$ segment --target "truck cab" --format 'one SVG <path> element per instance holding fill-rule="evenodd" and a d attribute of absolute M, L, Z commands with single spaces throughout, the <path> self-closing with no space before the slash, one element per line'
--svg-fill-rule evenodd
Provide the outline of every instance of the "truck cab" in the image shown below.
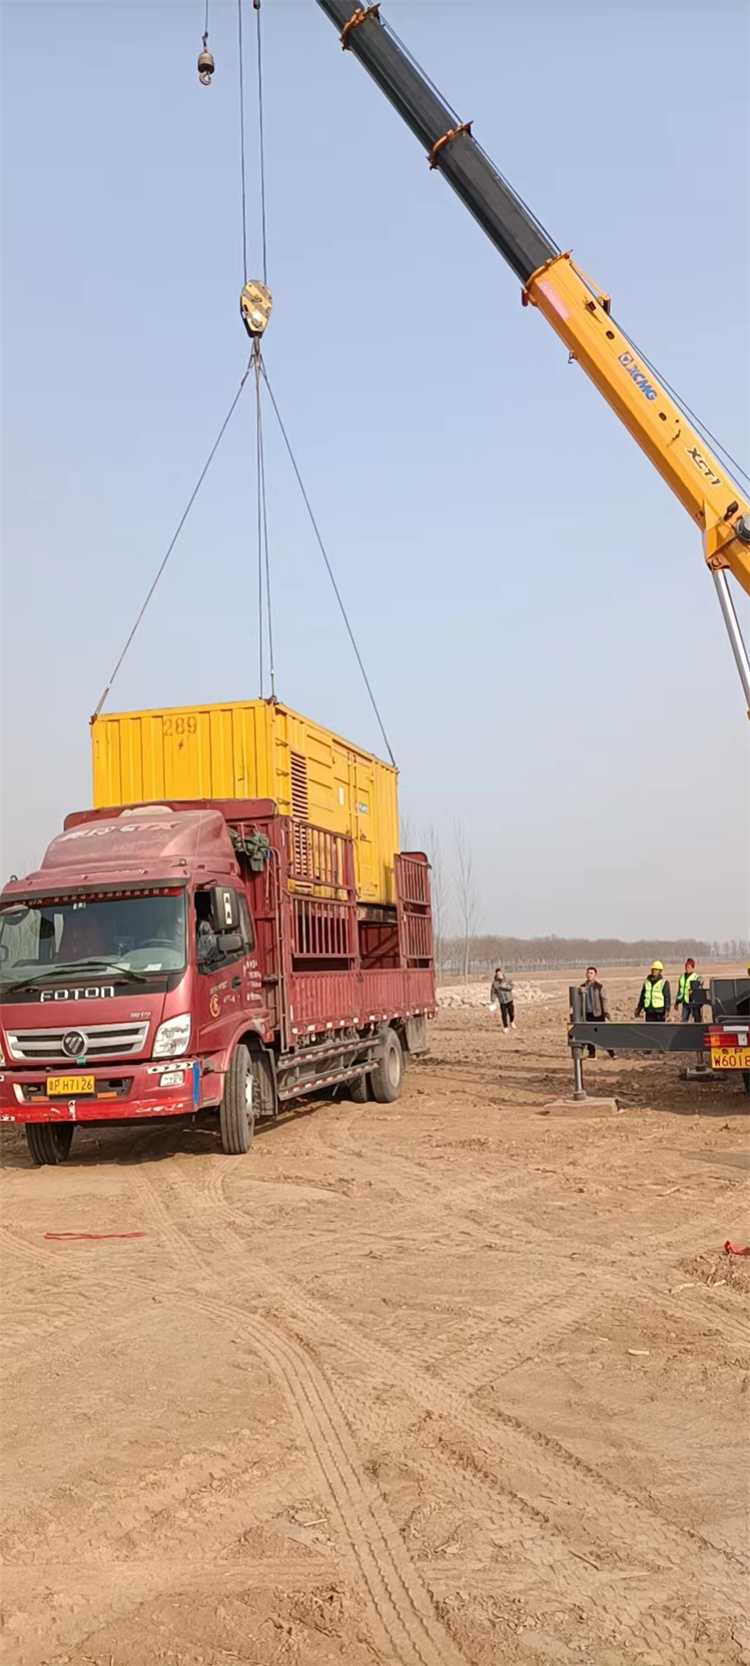
<path fill-rule="evenodd" d="M 0 996 L 2 1003 L 0 1117 L 59 1132 L 28 1141 L 67 1154 L 73 1124 L 183 1114 L 220 1102 L 224 1073 L 210 1070 L 213 1057 L 222 1060 L 248 1025 L 262 1037 L 270 1034 L 247 895 L 224 818 L 214 810 L 174 812 L 165 807 L 149 807 L 73 824 L 51 843 L 39 872 L 7 884 L 0 899 Z"/>

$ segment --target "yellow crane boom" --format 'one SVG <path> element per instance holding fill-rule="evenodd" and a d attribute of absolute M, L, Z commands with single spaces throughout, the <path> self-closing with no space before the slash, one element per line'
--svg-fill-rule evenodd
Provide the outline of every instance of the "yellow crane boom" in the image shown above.
<path fill-rule="evenodd" d="M 686 508 L 702 534 L 705 561 L 712 573 L 748 707 L 750 703 L 750 664 L 727 579 L 728 571 L 750 595 L 750 502 L 611 316 L 610 301 L 574 263 L 569 252 L 562 252 L 474 140 L 470 122 L 460 122 L 381 18 L 379 4 L 356 6 L 349 0 L 316 0 L 339 30 L 342 46 L 356 55 L 424 146 L 430 166 L 443 174 L 521 280 L 523 304 L 537 307 Z"/>

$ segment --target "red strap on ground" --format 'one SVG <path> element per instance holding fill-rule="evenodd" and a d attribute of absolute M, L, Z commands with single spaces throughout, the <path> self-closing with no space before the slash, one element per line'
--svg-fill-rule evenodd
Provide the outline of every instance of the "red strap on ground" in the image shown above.
<path fill-rule="evenodd" d="M 117 1233 L 58 1232 L 49 1231 L 44 1234 L 45 1239 L 58 1241 L 77 1240 L 95 1241 L 113 1239 L 137 1239 L 146 1237 L 147 1233 L 140 1231 Z"/>
<path fill-rule="evenodd" d="M 750 1256 L 750 1246 L 741 1246 L 733 1243 L 727 1240 L 723 1246 L 725 1253 L 740 1256 Z"/>

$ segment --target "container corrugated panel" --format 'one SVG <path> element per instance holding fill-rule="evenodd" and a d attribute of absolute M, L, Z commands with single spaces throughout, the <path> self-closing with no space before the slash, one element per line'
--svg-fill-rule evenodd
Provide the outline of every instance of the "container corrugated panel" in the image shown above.
<path fill-rule="evenodd" d="M 91 724 L 94 807 L 185 798 L 265 798 L 275 801 L 280 813 L 353 837 L 358 897 L 369 902 L 395 904 L 394 858 L 398 848 L 397 770 L 279 703 L 260 701 L 104 715 Z"/>

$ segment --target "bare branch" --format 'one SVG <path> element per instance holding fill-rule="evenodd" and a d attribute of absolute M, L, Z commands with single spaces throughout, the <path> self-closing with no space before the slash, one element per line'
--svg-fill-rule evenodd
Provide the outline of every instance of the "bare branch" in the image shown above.
<path fill-rule="evenodd" d="M 477 898 L 473 867 L 473 859 L 463 824 L 456 820 L 454 831 L 455 884 L 460 931 L 463 947 L 463 977 L 468 982 L 471 966 L 471 943 L 477 924 Z"/>

